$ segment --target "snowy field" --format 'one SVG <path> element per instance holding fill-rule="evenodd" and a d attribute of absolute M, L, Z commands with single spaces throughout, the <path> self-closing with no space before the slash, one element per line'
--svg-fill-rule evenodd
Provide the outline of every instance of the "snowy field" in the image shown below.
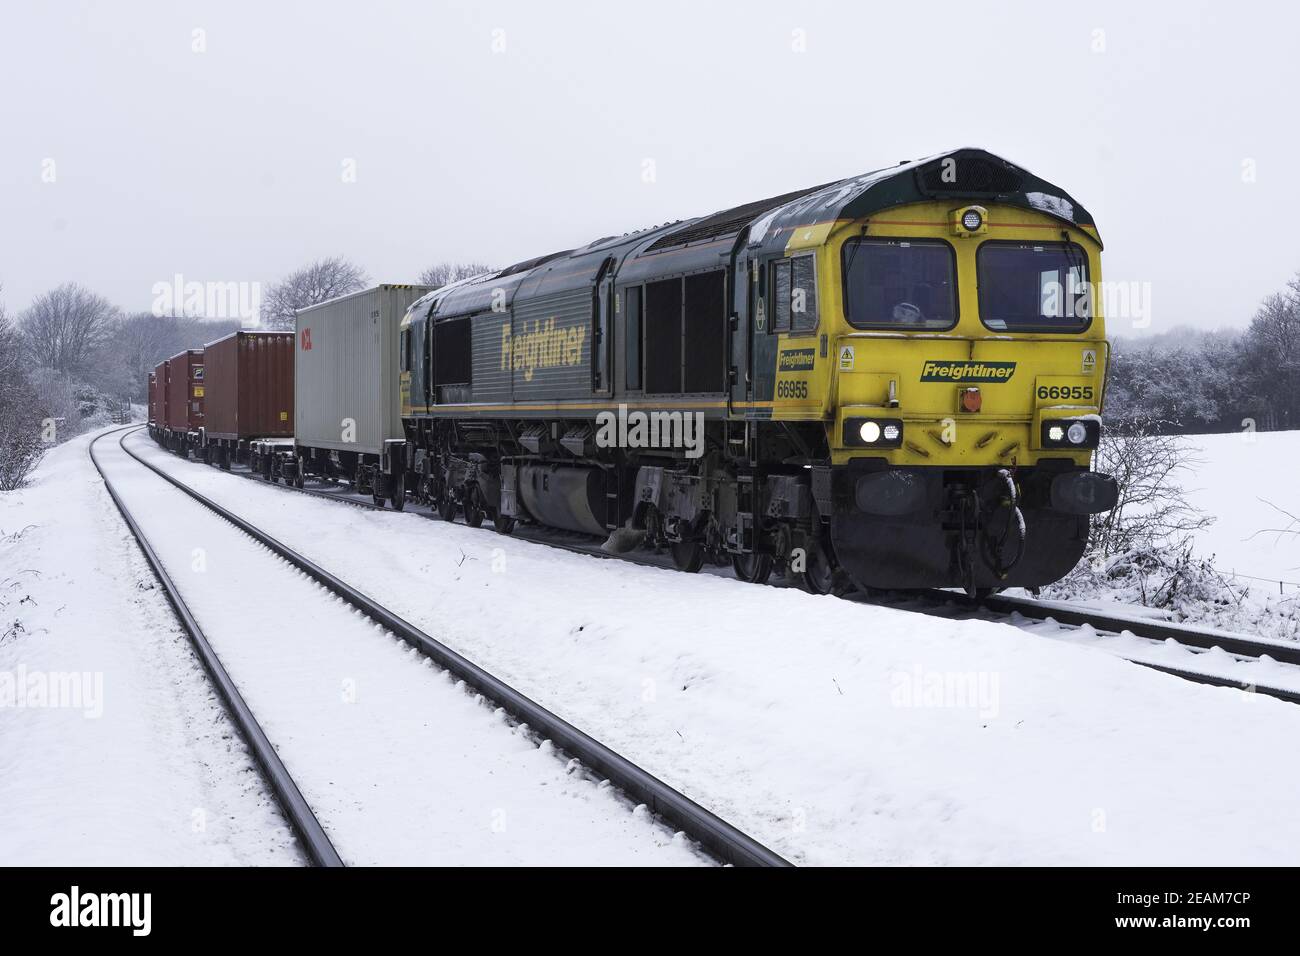
<path fill-rule="evenodd" d="M 1278 593 L 1277 581 L 1300 582 L 1300 524 L 1290 528 L 1295 534 L 1278 534 L 1268 529 L 1286 529 L 1292 522 L 1278 507 L 1300 518 L 1300 431 L 1190 436 L 1185 440 L 1199 462 L 1182 480 L 1190 502 L 1218 519 L 1195 537 L 1198 555 L 1213 556 L 1217 569 L 1273 580 L 1272 593 Z M 1298 587 L 1286 586 L 1286 593 L 1294 594 Z M 1267 589 L 1267 582 L 1255 582 L 1255 586 Z"/>
<path fill-rule="evenodd" d="M 1300 771 L 1283 759 L 1300 733 L 1300 708 L 1279 701 L 1179 681 L 1099 652 L 997 623 L 958 621 L 582 556 L 410 514 L 371 512 L 286 491 L 174 458 L 137 432 L 128 445 L 276 536 L 799 864 L 1296 864 L 1300 831 L 1293 798 Z M 0 713 L 0 859 L 7 863 L 300 863 L 291 837 L 222 713 L 87 459 L 85 436 L 50 453 L 31 488 L 0 497 L 1 673 L 102 673 L 102 688 L 80 707 L 4 706 Z M 562 764 L 528 744 L 391 638 L 338 609 L 305 582 L 267 594 L 273 570 L 234 534 L 194 513 L 198 507 L 119 455 L 111 464 L 135 502 L 153 509 L 146 530 L 165 541 L 164 560 L 185 572 L 201 548 L 211 576 L 237 573 L 245 617 L 300 621 L 302 627 L 236 628 L 214 591 L 192 591 L 199 618 L 289 766 L 349 861 L 698 863 L 688 848 L 588 782 L 566 781 Z M 470 756 L 482 750 L 497 784 L 466 782 Z M 340 703 L 340 677 L 354 677 L 353 701 Z M 417 834 L 425 853 L 402 848 L 402 834 Z"/>

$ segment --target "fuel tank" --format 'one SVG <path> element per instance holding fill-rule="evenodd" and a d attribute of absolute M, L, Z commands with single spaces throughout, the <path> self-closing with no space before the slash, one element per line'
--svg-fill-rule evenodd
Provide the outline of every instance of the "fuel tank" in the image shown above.
<path fill-rule="evenodd" d="M 519 467 L 518 494 L 529 515 L 542 524 L 566 530 L 602 536 L 607 533 L 604 520 L 598 516 L 604 513 L 606 500 L 604 474 L 599 468 L 553 464 L 525 465 Z"/>

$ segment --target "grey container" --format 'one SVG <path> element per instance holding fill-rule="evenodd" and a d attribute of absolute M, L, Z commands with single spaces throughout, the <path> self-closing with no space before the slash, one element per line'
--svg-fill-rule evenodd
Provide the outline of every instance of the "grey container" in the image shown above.
<path fill-rule="evenodd" d="M 379 455 L 386 440 L 404 438 L 400 412 L 399 379 L 399 326 L 409 305 L 432 289 L 425 286 L 385 284 L 300 310 L 296 316 L 296 341 L 294 367 L 294 433 L 297 446 Z"/>

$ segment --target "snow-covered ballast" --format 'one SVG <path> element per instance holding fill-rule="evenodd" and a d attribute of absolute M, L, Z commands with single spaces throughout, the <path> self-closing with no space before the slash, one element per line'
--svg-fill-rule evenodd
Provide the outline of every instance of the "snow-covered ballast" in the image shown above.
<path fill-rule="evenodd" d="M 745 579 L 764 580 L 775 565 L 822 592 L 846 576 L 864 587 L 1039 586 L 1064 575 L 1083 553 L 1090 515 L 1113 504 L 1114 483 L 1088 470 L 1099 431 L 1107 352 L 1098 286 L 1102 243 L 1090 213 L 1064 190 L 985 150 L 962 149 L 545 256 L 435 290 L 412 305 L 403 320 L 399 350 L 404 439 L 402 489 L 476 525 L 489 517 L 504 531 L 521 519 L 610 536 L 611 546 L 669 546 L 682 569 L 728 559 Z"/>

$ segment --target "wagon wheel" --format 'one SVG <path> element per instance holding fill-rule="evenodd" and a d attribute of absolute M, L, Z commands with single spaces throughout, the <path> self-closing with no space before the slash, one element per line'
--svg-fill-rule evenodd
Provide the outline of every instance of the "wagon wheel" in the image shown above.
<path fill-rule="evenodd" d="M 305 478 L 303 464 L 303 459 L 299 457 L 296 463 L 295 477 L 293 483 L 296 488 L 301 489 L 305 486 Z"/>
<path fill-rule="evenodd" d="M 748 583 L 763 584 L 768 580 L 772 572 L 774 562 L 771 554 L 752 553 L 743 555 L 732 556 L 732 566 L 737 578 Z"/>
<path fill-rule="evenodd" d="M 374 502 L 375 506 L 382 509 L 384 506 L 386 499 L 384 495 L 377 491 L 373 490 L 374 486 L 372 485 L 372 501 Z"/>
<path fill-rule="evenodd" d="M 674 564 L 678 570 L 688 573 L 696 573 L 702 568 L 705 558 L 705 549 L 702 542 L 694 541 L 684 541 L 671 543 L 671 551 Z"/>
<path fill-rule="evenodd" d="M 404 476 L 393 476 L 391 479 L 396 487 L 390 497 L 390 501 L 392 508 L 396 511 L 400 511 L 404 510 L 406 494 L 405 487 L 405 480 Z"/>

